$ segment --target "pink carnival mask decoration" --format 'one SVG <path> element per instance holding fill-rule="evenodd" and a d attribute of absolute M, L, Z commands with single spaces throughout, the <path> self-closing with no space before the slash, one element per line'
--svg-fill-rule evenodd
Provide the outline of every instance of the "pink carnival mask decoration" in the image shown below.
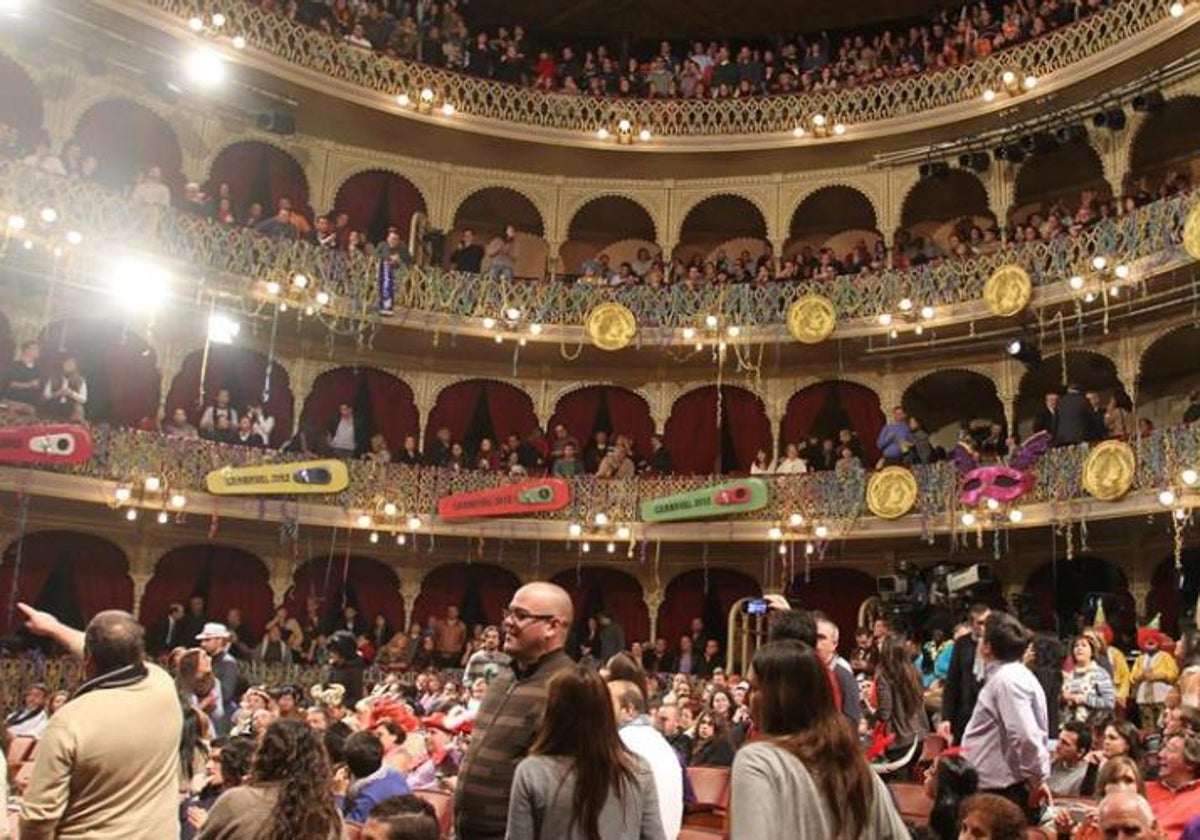
<path fill-rule="evenodd" d="M 960 501 L 965 508 L 978 508 L 991 499 L 1004 504 L 1015 502 L 1029 491 L 1035 483 L 1035 477 L 1029 470 L 1050 448 L 1050 436 L 1045 432 L 1039 432 L 1031 437 L 1015 451 L 1008 465 L 998 464 L 979 466 L 977 453 L 967 444 L 960 441 L 953 455 L 953 459 L 962 477 Z"/>

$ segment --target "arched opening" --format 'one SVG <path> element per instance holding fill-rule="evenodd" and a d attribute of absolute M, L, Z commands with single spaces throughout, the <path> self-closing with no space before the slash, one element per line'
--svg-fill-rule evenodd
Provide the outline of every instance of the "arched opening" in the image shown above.
<path fill-rule="evenodd" d="M 156 416 L 160 398 L 161 380 L 155 352 L 145 340 L 118 322 L 94 319 L 70 319 L 55 322 L 44 328 L 39 338 L 42 346 L 41 362 L 45 371 L 57 374 L 64 358 L 73 357 L 87 385 L 87 402 L 84 407 L 85 417 L 89 422 L 136 426 Z"/>
<path fill-rule="evenodd" d="M 1083 392 L 1094 391 L 1099 392 L 1105 402 L 1109 393 L 1123 387 L 1112 360 L 1100 354 L 1083 350 L 1068 350 L 1066 356 L 1066 382 L 1063 381 L 1062 354 L 1047 356 L 1041 364 L 1025 373 L 1019 386 L 1016 407 L 1016 418 L 1022 437 L 1026 436 L 1037 413 L 1044 405 L 1046 394 L 1052 391 L 1062 392 L 1068 384 L 1077 384 Z"/>
<path fill-rule="evenodd" d="M 155 166 L 161 168 L 163 183 L 170 188 L 173 199 L 181 197 L 185 178 L 182 172 L 182 151 L 174 129 L 162 117 L 145 107 L 129 100 L 109 99 L 94 105 L 81 117 L 76 130 L 75 141 L 86 154 L 95 155 L 99 165 L 94 179 L 103 184 L 115 188 L 128 188 L 135 184 L 138 175 Z"/>
<path fill-rule="evenodd" d="M 1150 592 L 1144 605 L 1137 605 L 1143 609 L 1143 615 L 1151 617 L 1161 612 L 1161 628 L 1175 638 L 1184 627 L 1195 627 L 1197 601 L 1200 596 L 1200 548 L 1187 548 L 1182 551 L 1178 568 L 1174 556 L 1165 557 L 1157 566 L 1152 576 Z"/>
<path fill-rule="evenodd" d="M 679 243 L 675 250 L 674 257 L 688 263 L 694 260 L 731 263 L 748 258 L 753 262 L 771 251 L 767 240 L 767 225 L 762 211 L 749 199 L 734 194 L 721 194 L 704 199 L 689 210 L 681 224 Z"/>
<path fill-rule="evenodd" d="M 228 146 L 218 154 L 211 167 L 205 190 L 209 196 L 216 197 L 222 184 L 229 185 L 233 213 L 237 219 L 245 219 L 251 204 L 259 204 L 263 210 L 262 217 L 269 218 L 278 206 L 279 199 L 287 198 L 294 209 L 312 221 L 312 209 L 309 203 L 309 186 L 307 177 L 301 164 L 291 155 L 274 145 L 257 141 L 242 141 Z"/>
<path fill-rule="evenodd" d="M 1074 632 L 1081 622 L 1086 626 L 1092 625 L 1098 604 L 1103 602 L 1106 619 L 1124 648 L 1132 638 L 1137 618 L 1136 607 L 1125 573 L 1114 563 L 1104 558 L 1081 555 L 1071 560 L 1060 558 L 1041 564 L 1028 578 L 1026 589 L 1036 607 L 1039 629 L 1065 634 Z"/>
<path fill-rule="evenodd" d="M 704 386 L 685 394 L 676 400 L 665 428 L 665 444 L 671 452 L 675 472 L 683 474 L 710 474 L 748 471 L 759 449 L 770 451 L 772 432 L 762 399 L 748 390 L 735 386 Z"/>
<path fill-rule="evenodd" d="M 988 195 L 984 184 L 976 174 L 964 169 L 954 168 L 943 174 L 924 178 L 915 185 L 905 198 L 901 213 L 901 231 L 896 243 L 897 257 L 901 262 L 908 262 L 907 253 L 923 253 L 930 244 L 941 254 L 954 255 L 958 242 L 971 242 L 973 228 L 979 228 L 980 242 L 984 231 L 995 228 L 995 218 L 990 209 Z"/>
<path fill-rule="evenodd" d="M 396 227 L 400 232 L 402 241 L 408 243 L 412 218 L 415 214 L 426 212 L 425 199 L 415 185 L 401 174 L 389 170 L 373 169 L 354 174 L 339 187 L 334 203 L 335 211 L 347 213 L 352 229 L 366 231 L 369 243 L 377 243 L 384 239 L 390 227 Z"/>
<path fill-rule="evenodd" d="M 788 402 L 780 430 L 781 447 L 793 442 L 802 449 L 816 437 L 818 444 L 825 439 L 837 441 L 840 430 L 850 430 L 860 449 L 865 465 L 872 465 L 880 458 L 876 442 L 884 423 L 884 417 L 878 394 L 868 387 L 848 381 L 835 380 L 810 385 L 794 393 Z"/>
<path fill-rule="evenodd" d="M 284 602 L 291 616 L 304 616 L 307 598 L 316 598 L 320 605 L 320 613 L 327 629 L 340 619 L 344 606 L 354 606 L 364 627 L 370 627 L 376 614 L 383 614 L 391 628 L 404 628 L 406 617 L 398 579 L 394 570 L 379 560 L 354 554 L 343 554 L 339 551 L 337 556 L 314 558 L 300 566 L 294 571 L 293 584 Z"/>
<path fill-rule="evenodd" d="M 758 598 L 763 593 L 759 584 L 749 574 L 729 569 L 693 569 L 672 579 L 665 590 L 664 599 L 658 611 L 657 635 L 666 640 L 669 648 L 676 646 L 681 636 L 688 633 L 692 619 L 700 618 L 703 622 L 706 634 L 722 641 L 722 651 L 727 650 L 728 614 L 733 605 L 743 598 Z"/>
<path fill-rule="evenodd" d="M 23 628 L 23 620 L 14 603 L 20 601 L 54 614 L 70 626 L 82 627 L 98 612 L 107 609 L 131 610 L 133 606 L 133 585 L 128 573 L 128 561 L 123 550 L 108 540 L 91 534 L 61 530 L 32 532 L 7 545 L 0 566 L 0 601 L 6 614 L 15 616 L 10 631 Z"/>
<path fill-rule="evenodd" d="M 601 385 L 577 389 L 561 397 L 556 404 L 550 423 L 550 430 L 561 423 L 585 448 L 597 431 L 607 431 L 611 439 L 614 434 L 626 434 L 632 438 L 637 453 L 643 455 L 649 453 L 649 438 L 656 431 L 648 403 L 641 395 L 619 386 Z"/>
<path fill-rule="evenodd" d="M 198 423 L 205 407 L 213 403 L 221 389 L 229 389 L 232 405 L 240 412 L 246 406 L 261 403 L 266 413 L 276 420 L 268 445 L 278 447 L 290 437 L 294 418 L 293 396 L 287 371 L 277 362 L 271 362 L 268 381 L 268 358 L 257 351 L 235 346 L 211 345 L 205 367 L 203 350 L 194 351 L 186 357 L 180 370 L 173 379 L 165 405 L 168 418 L 176 408 L 185 408 L 193 426 Z M 201 380 L 202 367 L 205 371 L 203 384 Z"/>
<path fill-rule="evenodd" d="M 1051 208 L 1058 207 L 1067 213 L 1075 214 L 1083 204 L 1111 199 L 1111 188 L 1104 177 L 1103 166 L 1098 154 L 1088 143 L 1080 141 L 1052 147 L 1037 153 L 1023 164 L 1017 174 L 1011 220 L 1022 224 L 1036 213 L 1044 219 Z"/>
<path fill-rule="evenodd" d="M 918 418 L 929 433 L 933 444 L 950 453 L 956 444 L 959 430 L 965 425 L 972 430 L 986 429 L 990 424 L 1006 424 L 1004 406 L 997 394 L 995 383 L 989 378 L 981 374 L 961 369 L 951 369 L 933 372 L 912 383 L 904 393 L 901 402 L 909 416 Z"/>
<path fill-rule="evenodd" d="M 1189 403 L 1189 395 L 1200 388 L 1200 371 L 1194 361 L 1200 357 L 1200 329 L 1191 323 L 1159 337 L 1143 354 L 1140 376 L 1137 389 L 1137 407 L 1139 416 L 1149 418 L 1158 426 L 1168 427 L 1180 423 Z"/>
<path fill-rule="evenodd" d="M 312 391 L 306 397 L 300 419 L 300 427 L 310 439 L 322 440 L 325 434 L 336 426 L 339 406 L 344 403 L 350 404 L 355 414 L 356 443 L 360 454 L 369 450 L 371 435 L 381 433 L 394 456 L 400 452 L 406 436 L 419 434 L 419 415 L 412 389 L 407 383 L 380 369 L 361 368 L 339 368 L 322 373 L 313 383 Z"/>
<path fill-rule="evenodd" d="M 149 627 L 162 620 L 171 603 L 186 604 L 191 597 L 198 596 L 205 598 L 206 614 L 211 621 L 225 622 L 231 609 L 240 609 L 247 634 L 238 638 L 249 645 L 260 636 L 272 612 L 273 596 L 269 584 L 269 571 L 263 560 L 253 553 L 233 546 L 203 544 L 177 547 L 160 556 L 142 599 L 140 617 L 144 626 Z M 194 647 L 195 639 L 182 639 L 181 643 Z"/>
<path fill-rule="evenodd" d="M 840 185 L 832 185 L 816 189 L 798 205 L 791 218 L 788 243 L 783 256 L 797 260 L 801 276 L 812 276 L 818 265 L 821 251 L 826 248 L 842 268 L 834 273 L 843 273 L 846 266 L 874 254 L 876 245 L 882 238 L 877 229 L 876 213 L 870 200 L 860 190 Z"/>
<path fill-rule="evenodd" d="M 461 619 L 470 627 L 477 625 L 501 625 L 504 611 L 520 584 L 520 579 L 511 571 L 502 567 L 485 563 L 454 563 L 435 568 L 423 579 L 410 622 L 424 626 L 432 619 L 442 619 L 448 606 L 457 606 Z"/>
<path fill-rule="evenodd" d="M 488 438 L 498 445 L 513 433 L 522 439 L 538 429 L 538 421 L 530 395 L 512 385 L 485 379 L 473 379 L 451 385 L 441 391 L 429 416 L 425 433 L 425 450 L 430 451 L 440 428 L 448 428 L 452 441 L 461 443 L 468 455 L 474 455 L 482 438 Z"/>
<path fill-rule="evenodd" d="M 574 608 L 575 620 L 569 644 L 574 649 L 587 642 L 589 635 L 588 621 L 603 610 L 623 629 L 627 645 L 634 641 L 646 641 L 649 635 L 649 616 L 643 597 L 642 585 L 631 574 L 612 568 L 588 566 L 582 566 L 561 571 L 551 580 L 570 594 Z"/>
<path fill-rule="evenodd" d="M 560 248 L 561 264 L 567 273 L 581 272 L 584 263 L 607 254 L 610 268 L 616 270 L 623 261 L 635 266 L 639 261 L 639 252 L 644 249 L 647 258 L 652 259 L 660 253 L 656 243 L 656 228 L 650 213 L 638 202 L 625 196 L 605 195 L 591 200 L 578 209 L 568 225 L 567 241 Z"/>
<path fill-rule="evenodd" d="M 876 578 L 860 570 L 844 567 L 819 567 L 795 575 L 789 583 L 787 594 L 790 599 L 795 599 L 803 608 L 823 612 L 839 629 L 839 646 L 842 651 L 849 651 L 854 645 L 860 605 L 878 593 Z"/>
<path fill-rule="evenodd" d="M 457 242 L 463 231 L 469 229 L 474 230 L 476 241 L 486 248 L 494 237 L 504 234 L 506 224 L 514 226 L 516 247 L 515 274 L 519 277 L 540 279 L 545 277 L 548 265 L 549 246 L 545 239 L 545 223 L 539 210 L 532 200 L 513 189 L 502 187 L 488 187 L 475 192 L 462 201 L 454 214 L 452 234 L 448 241 Z M 491 261 L 485 257 L 482 269 L 486 272 Z"/>
<path fill-rule="evenodd" d="M 44 119 L 42 96 L 33 80 L 26 72 L 22 66 L 7 56 L 0 54 L 0 90 L 4 90 L 4 122 L 18 131 L 20 145 L 23 150 L 30 150 L 37 136 L 41 134 Z"/>
<path fill-rule="evenodd" d="M 1128 194 L 1157 195 L 1173 172 L 1185 174 L 1190 185 L 1200 180 L 1200 143 L 1196 138 L 1194 128 L 1200 120 L 1200 96 L 1182 96 L 1167 101 L 1163 107 L 1149 114 L 1132 142 L 1130 172 L 1126 185 Z"/>

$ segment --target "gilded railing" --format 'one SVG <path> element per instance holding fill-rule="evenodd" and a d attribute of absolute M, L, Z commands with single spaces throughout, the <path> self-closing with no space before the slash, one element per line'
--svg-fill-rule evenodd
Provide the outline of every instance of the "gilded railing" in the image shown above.
<path fill-rule="evenodd" d="M 404 271 L 398 280 L 396 307 L 418 313 L 457 318 L 498 317 L 508 306 L 520 309 L 524 320 L 558 326 L 579 326 L 596 303 L 614 299 L 629 307 L 641 326 L 674 328 L 700 325 L 707 314 L 718 313 L 725 323 L 759 327 L 783 325 L 789 305 L 804 294 L 819 293 L 833 300 L 840 322 L 892 312 L 900 299 L 908 297 L 919 306 L 947 307 L 979 300 L 988 277 L 1000 266 L 1017 263 L 1027 268 L 1035 287 L 1063 281 L 1075 273 L 1086 273 L 1094 255 L 1130 262 L 1168 255 L 1178 248 L 1187 215 L 1200 200 L 1200 193 L 1195 192 L 1148 204 L 1124 216 L 1097 223 L 1077 237 L 1061 237 L 1051 241 L 1003 246 L 993 253 L 967 260 L 946 260 L 908 269 L 814 281 L 777 281 L 764 284 L 641 286 L 613 288 L 581 283 L 496 279 L 423 268 Z M 377 294 L 377 263 L 368 257 L 324 250 L 305 242 L 271 239 L 244 228 L 221 226 L 207 219 L 133 202 L 126 196 L 89 183 L 49 175 L 15 163 L 0 166 L 0 212 L 26 214 L 33 234 L 39 209 L 53 206 L 59 215 L 55 230 L 77 229 L 85 235 L 84 249 L 100 245 L 107 253 L 121 247 L 140 248 L 190 265 L 210 283 L 241 299 L 254 290 L 261 295 L 264 281 L 287 282 L 299 272 L 333 295 L 333 304 L 316 314 L 333 328 L 374 317 Z M 68 256 L 62 268 L 87 282 L 95 262 Z"/>
<path fill-rule="evenodd" d="M 555 131 L 593 134 L 602 126 L 612 129 L 622 119 L 661 138 L 781 134 L 819 113 L 851 125 L 903 117 L 976 98 L 1007 70 L 1044 76 L 1098 54 L 1164 20 L 1166 12 L 1164 0 L 1115 0 L 1109 8 L 1041 37 L 954 68 L 828 92 L 766 96 L 734 100 L 683 100 L 613 99 L 550 93 L 435 68 L 421 63 L 374 54 L 240 0 L 144 0 L 152 6 L 185 20 L 198 13 L 220 12 L 226 16 L 225 32 L 243 34 L 249 47 L 313 71 L 390 96 L 406 93 L 416 102 L 419 90 L 433 89 L 439 102 L 453 103 L 459 115 Z"/>

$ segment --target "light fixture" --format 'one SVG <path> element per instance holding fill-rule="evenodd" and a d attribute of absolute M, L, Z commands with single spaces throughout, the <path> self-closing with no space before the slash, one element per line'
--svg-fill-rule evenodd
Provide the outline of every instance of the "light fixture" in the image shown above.
<path fill-rule="evenodd" d="M 83 236 L 80 232 L 72 230 L 66 234 L 66 240 L 68 244 L 76 246 L 81 244 L 83 240 Z"/>
<path fill-rule="evenodd" d="M 124 259 L 116 265 L 109 279 L 110 289 L 120 303 L 130 310 L 152 311 L 160 305 L 167 295 L 170 276 L 165 268 L 145 258 L 132 256 Z"/>
<path fill-rule="evenodd" d="M 489 316 L 482 319 L 482 323 L 484 328 L 490 330 L 495 328 L 497 322 L 496 322 L 495 318 Z"/>
<path fill-rule="evenodd" d="M 812 121 L 813 125 L 819 128 L 824 127 L 827 121 L 826 117 L 822 114 L 818 113 L 813 116 Z"/>
<path fill-rule="evenodd" d="M 1038 82 L 1037 76 L 1030 74 L 1025 76 L 1022 83 L 1022 87 L 1027 91 L 1033 90 L 1036 86 Z"/>
<path fill-rule="evenodd" d="M 130 522 L 136 521 L 138 517 L 138 512 L 136 508 L 131 508 L 127 510 L 125 516 L 126 520 Z"/>
<path fill-rule="evenodd" d="M 806 555 L 811 555 L 815 553 L 815 546 L 810 542 L 806 542 L 805 547 L 805 551 Z"/>
<path fill-rule="evenodd" d="M 909 297 L 904 297 L 899 301 L 898 308 L 903 312 L 909 312 L 913 309 L 914 305 L 913 301 Z"/>
<path fill-rule="evenodd" d="M 384 504 L 383 509 L 385 516 L 390 517 L 394 517 L 397 515 L 398 509 L 396 504 L 390 501 Z"/>
<path fill-rule="evenodd" d="M 1159 503 L 1165 507 L 1173 507 L 1176 501 L 1176 495 L 1174 491 L 1170 489 L 1164 489 L 1159 493 L 1158 498 Z"/>
<path fill-rule="evenodd" d="M 1096 298 L 1095 294 L 1091 292 L 1085 294 L 1083 299 L 1085 303 L 1093 303 Z"/>
<path fill-rule="evenodd" d="M 204 24 L 203 19 L 198 16 L 192 16 L 187 23 L 189 29 L 194 32 L 198 32 L 202 31 Z"/>
<path fill-rule="evenodd" d="M 1097 271 L 1103 271 L 1107 266 L 1107 259 L 1102 255 L 1097 255 L 1092 260 L 1092 266 Z"/>
<path fill-rule="evenodd" d="M 891 313 L 887 312 L 879 314 L 878 320 L 879 324 L 886 327 L 891 325 L 893 319 Z"/>
<path fill-rule="evenodd" d="M 302 273 L 298 273 L 293 276 L 292 282 L 295 287 L 302 290 L 307 288 L 309 281 L 308 277 Z"/>
<path fill-rule="evenodd" d="M 443 104 L 442 109 L 443 116 L 449 117 L 454 115 L 455 111 L 455 106 L 451 103 L 447 102 Z"/>
<path fill-rule="evenodd" d="M 968 511 L 962 514 L 961 519 L 962 524 L 967 527 L 973 527 L 976 523 L 976 518 L 974 514 Z"/>
<path fill-rule="evenodd" d="M 536 323 L 531 323 L 529 328 L 532 335 L 536 336 L 541 334 L 543 330 L 542 324 L 534 322 Z"/>
<path fill-rule="evenodd" d="M 241 50 L 245 48 L 247 42 L 245 38 L 240 35 L 236 35 L 232 40 L 232 44 L 235 49 Z"/>
<path fill-rule="evenodd" d="M 596 134 L 597 138 L 603 140 L 608 139 L 609 135 L 609 131 L 605 127 L 601 127 L 597 130 Z"/>
<path fill-rule="evenodd" d="M 776 526 L 772 526 L 768 531 L 768 538 L 771 540 L 780 540 L 783 536 L 781 527 Z"/>
<path fill-rule="evenodd" d="M 696 332 L 694 328 L 690 327 L 685 327 L 682 332 L 682 335 L 685 341 L 690 341 L 694 339 Z"/>
<path fill-rule="evenodd" d="M 785 556 L 787 553 L 787 543 L 780 543 L 778 547 L 778 552 L 781 556 Z"/>
<path fill-rule="evenodd" d="M 591 543 L 586 541 L 581 544 L 580 548 L 581 552 L 586 553 L 590 553 L 591 549 Z"/>
<path fill-rule="evenodd" d="M 1114 276 L 1119 279 L 1124 280 L 1128 278 L 1130 273 L 1130 270 L 1128 266 L 1124 264 L 1117 264 L 1114 268 Z"/>
<path fill-rule="evenodd" d="M 622 525 L 617 530 L 616 535 L 619 540 L 628 540 L 631 535 L 630 527 Z"/>
<path fill-rule="evenodd" d="M 402 93 L 396 96 L 396 100 L 397 104 L 401 107 L 408 107 L 411 103 L 411 99 L 407 93 Z"/>
<path fill-rule="evenodd" d="M 986 499 L 986 506 L 989 511 L 995 511 L 999 509 L 1000 505 L 999 499 L 991 498 Z"/>
<path fill-rule="evenodd" d="M 1085 285 L 1085 281 L 1083 277 L 1079 275 L 1071 276 L 1068 281 L 1070 288 L 1077 291 L 1082 289 Z"/>
<path fill-rule="evenodd" d="M 990 103 L 994 101 L 996 97 L 996 91 L 989 87 L 984 89 L 982 96 L 985 103 Z"/>
<path fill-rule="evenodd" d="M 145 478 L 144 483 L 145 490 L 152 493 L 157 492 L 161 489 L 161 480 L 158 476 L 150 475 Z"/>
<path fill-rule="evenodd" d="M 1007 352 L 1014 357 L 1019 356 L 1023 348 L 1023 342 L 1019 339 L 1012 339 L 1007 346 Z"/>
<path fill-rule="evenodd" d="M 606 545 L 606 551 L 610 554 L 614 554 L 616 550 L 616 545 L 614 541 L 609 541 Z"/>
<path fill-rule="evenodd" d="M 935 316 L 935 310 L 933 306 L 929 305 L 925 305 L 921 307 L 920 314 L 921 319 L 930 320 Z"/>
<path fill-rule="evenodd" d="M 215 28 L 222 28 L 226 22 L 226 17 L 220 13 L 214 13 L 211 19 L 212 26 Z"/>
<path fill-rule="evenodd" d="M 602 511 L 596 513 L 594 516 L 594 522 L 597 527 L 606 527 L 610 521 L 607 513 Z"/>
<path fill-rule="evenodd" d="M 504 310 L 504 314 L 507 320 L 512 321 L 518 321 L 521 315 L 521 309 L 514 307 L 508 307 Z"/>
<path fill-rule="evenodd" d="M 730 338 L 737 338 L 740 334 L 740 326 L 732 325 L 727 328 L 727 333 Z"/>
<path fill-rule="evenodd" d="M 1020 509 L 1013 509 L 1008 514 L 1010 521 L 1014 523 L 1018 523 L 1022 522 L 1023 518 L 1023 511 Z"/>
<path fill-rule="evenodd" d="M 219 312 L 214 312 L 208 319 L 208 339 L 211 343 L 228 345 L 232 344 L 234 340 L 240 333 L 240 323 L 229 316 Z"/>
<path fill-rule="evenodd" d="M 644 142 L 648 142 L 651 138 L 651 133 L 648 129 L 644 128 L 640 130 L 638 136 L 640 141 Z"/>
<path fill-rule="evenodd" d="M 712 329 L 716 329 L 719 323 L 719 320 L 717 316 L 713 314 L 708 314 L 705 318 L 705 324 L 707 328 Z"/>
<path fill-rule="evenodd" d="M 208 46 L 201 46 L 188 56 L 185 65 L 185 70 L 190 81 L 199 87 L 208 88 L 214 87 L 222 82 L 226 73 L 225 62 L 216 50 Z"/>
<path fill-rule="evenodd" d="M 1170 16 L 1177 19 L 1181 17 L 1184 13 L 1184 3 L 1177 0 L 1169 5 L 1168 10 Z"/>
<path fill-rule="evenodd" d="M 829 534 L 829 530 L 827 526 L 823 525 L 818 525 L 814 530 L 814 535 L 819 539 L 826 539 Z"/>
<path fill-rule="evenodd" d="M 797 528 L 803 525 L 804 521 L 804 518 L 802 514 L 798 512 L 793 512 L 789 517 L 789 526 L 793 528 Z"/>
<path fill-rule="evenodd" d="M 187 503 L 187 497 L 181 493 L 174 493 L 170 499 L 170 506 L 176 509 L 181 509 L 185 507 Z"/>
<path fill-rule="evenodd" d="M 402 546 L 406 544 L 407 539 L 405 535 L 401 533 L 396 535 L 395 541 L 398 546 Z"/>
<path fill-rule="evenodd" d="M 160 511 L 156 517 L 158 524 L 163 525 L 168 524 L 170 518 L 168 513 L 165 511 Z"/>
<path fill-rule="evenodd" d="M 329 293 L 323 290 L 316 293 L 315 298 L 318 305 L 327 306 L 331 301 L 331 297 Z"/>
<path fill-rule="evenodd" d="M 277 296 L 281 291 L 281 285 L 276 281 L 269 281 L 266 286 L 267 293 L 271 296 Z"/>
<path fill-rule="evenodd" d="M 41 209 L 39 215 L 42 221 L 47 224 L 53 224 L 58 218 L 58 212 L 53 208 L 48 206 Z"/>
<path fill-rule="evenodd" d="M 126 486 L 118 486 L 114 492 L 114 498 L 119 503 L 127 502 L 131 497 L 132 493 L 130 488 Z"/>
<path fill-rule="evenodd" d="M 25 229 L 27 223 L 24 217 L 16 214 L 8 216 L 7 225 L 10 229 L 17 231 Z"/>
<path fill-rule="evenodd" d="M 361 513 L 356 519 L 356 526 L 363 529 L 368 528 L 372 525 L 372 519 L 367 513 Z"/>
<path fill-rule="evenodd" d="M 503 340 L 503 335 L 497 333 L 494 337 L 494 342 L 497 344 L 502 344 L 504 339 Z"/>
<path fill-rule="evenodd" d="M 1187 486 L 1194 486 L 1200 478 L 1200 473 L 1194 468 L 1185 468 L 1181 474 L 1181 481 Z"/>
<path fill-rule="evenodd" d="M 836 122 L 833 126 L 833 134 L 836 136 L 843 136 L 846 132 L 846 125 L 840 122 Z"/>
<path fill-rule="evenodd" d="M 369 535 L 368 539 L 370 543 L 375 544 L 379 543 L 380 536 L 377 531 L 372 531 Z"/>
<path fill-rule="evenodd" d="M 568 526 L 568 535 L 573 538 L 578 538 L 582 533 L 582 526 L 576 522 L 571 522 Z"/>
<path fill-rule="evenodd" d="M 627 133 L 632 130 L 632 125 L 629 119 L 622 118 L 618 123 L 618 130 L 623 133 Z"/>
<path fill-rule="evenodd" d="M 433 90 L 425 86 L 420 92 L 420 100 L 425 103 L 431 103 L 435 97 Z"/>
<path fill-rule="evenodd" d="M 1188 515 L 1188 511 L 1183 508 L 1176 508 L 1174 511 L 1174 518 L 1178 521 L 1182 522 L 1186 519 Z"/>
<path fill-rule="evenodd" d="M 418 515 L 414 515 L 409 517 L 408 522 L 408 526 L 410 530 L 418 530 L 422 525 L 421 519 Z"/>
<path fill-rule="evenodd" d="M 793 130 L 793 136 L 797 138 L 803 138 L 807 133 L 803 126 L 797 125 Z"/>

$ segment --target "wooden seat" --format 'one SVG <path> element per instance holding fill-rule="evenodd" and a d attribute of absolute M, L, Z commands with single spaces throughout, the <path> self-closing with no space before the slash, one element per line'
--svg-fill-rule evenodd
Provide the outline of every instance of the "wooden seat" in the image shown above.
<path fill-rule="evenodd" d="M 926 794 L 922 785 L 914 783 L 891 783 L 887 786 L 893 797 L 897 809 L 904 820 L 922 826 L 927 824 L 934 803 Z"/>
<path fill-rule="evenodd" d="M 416 791 L 415 795 L 432 805 L 437 816 L 441 839 L 446 840 L 450 837 L 453 826 L 453 796 L 449 792 L 426 790 Z"/>
<path fill-rule="evenodd" d="M 688 810 L 726 810 L 729 804 L 730 792 L 730 769 L 725 767 L 710 767 L 699 766 L 687 768 L 686 772 L 695 796 L 695 802 L 688 806 Z"/>
<path fill-rule="evenodd" d="M 9 766 L 14 766 L 31 759 L 33 754 L 36 749 L 37 739 L 29 735 L 20 735 L 14 737 L 11 741 L 7 753 L 7 762 Z"/>

